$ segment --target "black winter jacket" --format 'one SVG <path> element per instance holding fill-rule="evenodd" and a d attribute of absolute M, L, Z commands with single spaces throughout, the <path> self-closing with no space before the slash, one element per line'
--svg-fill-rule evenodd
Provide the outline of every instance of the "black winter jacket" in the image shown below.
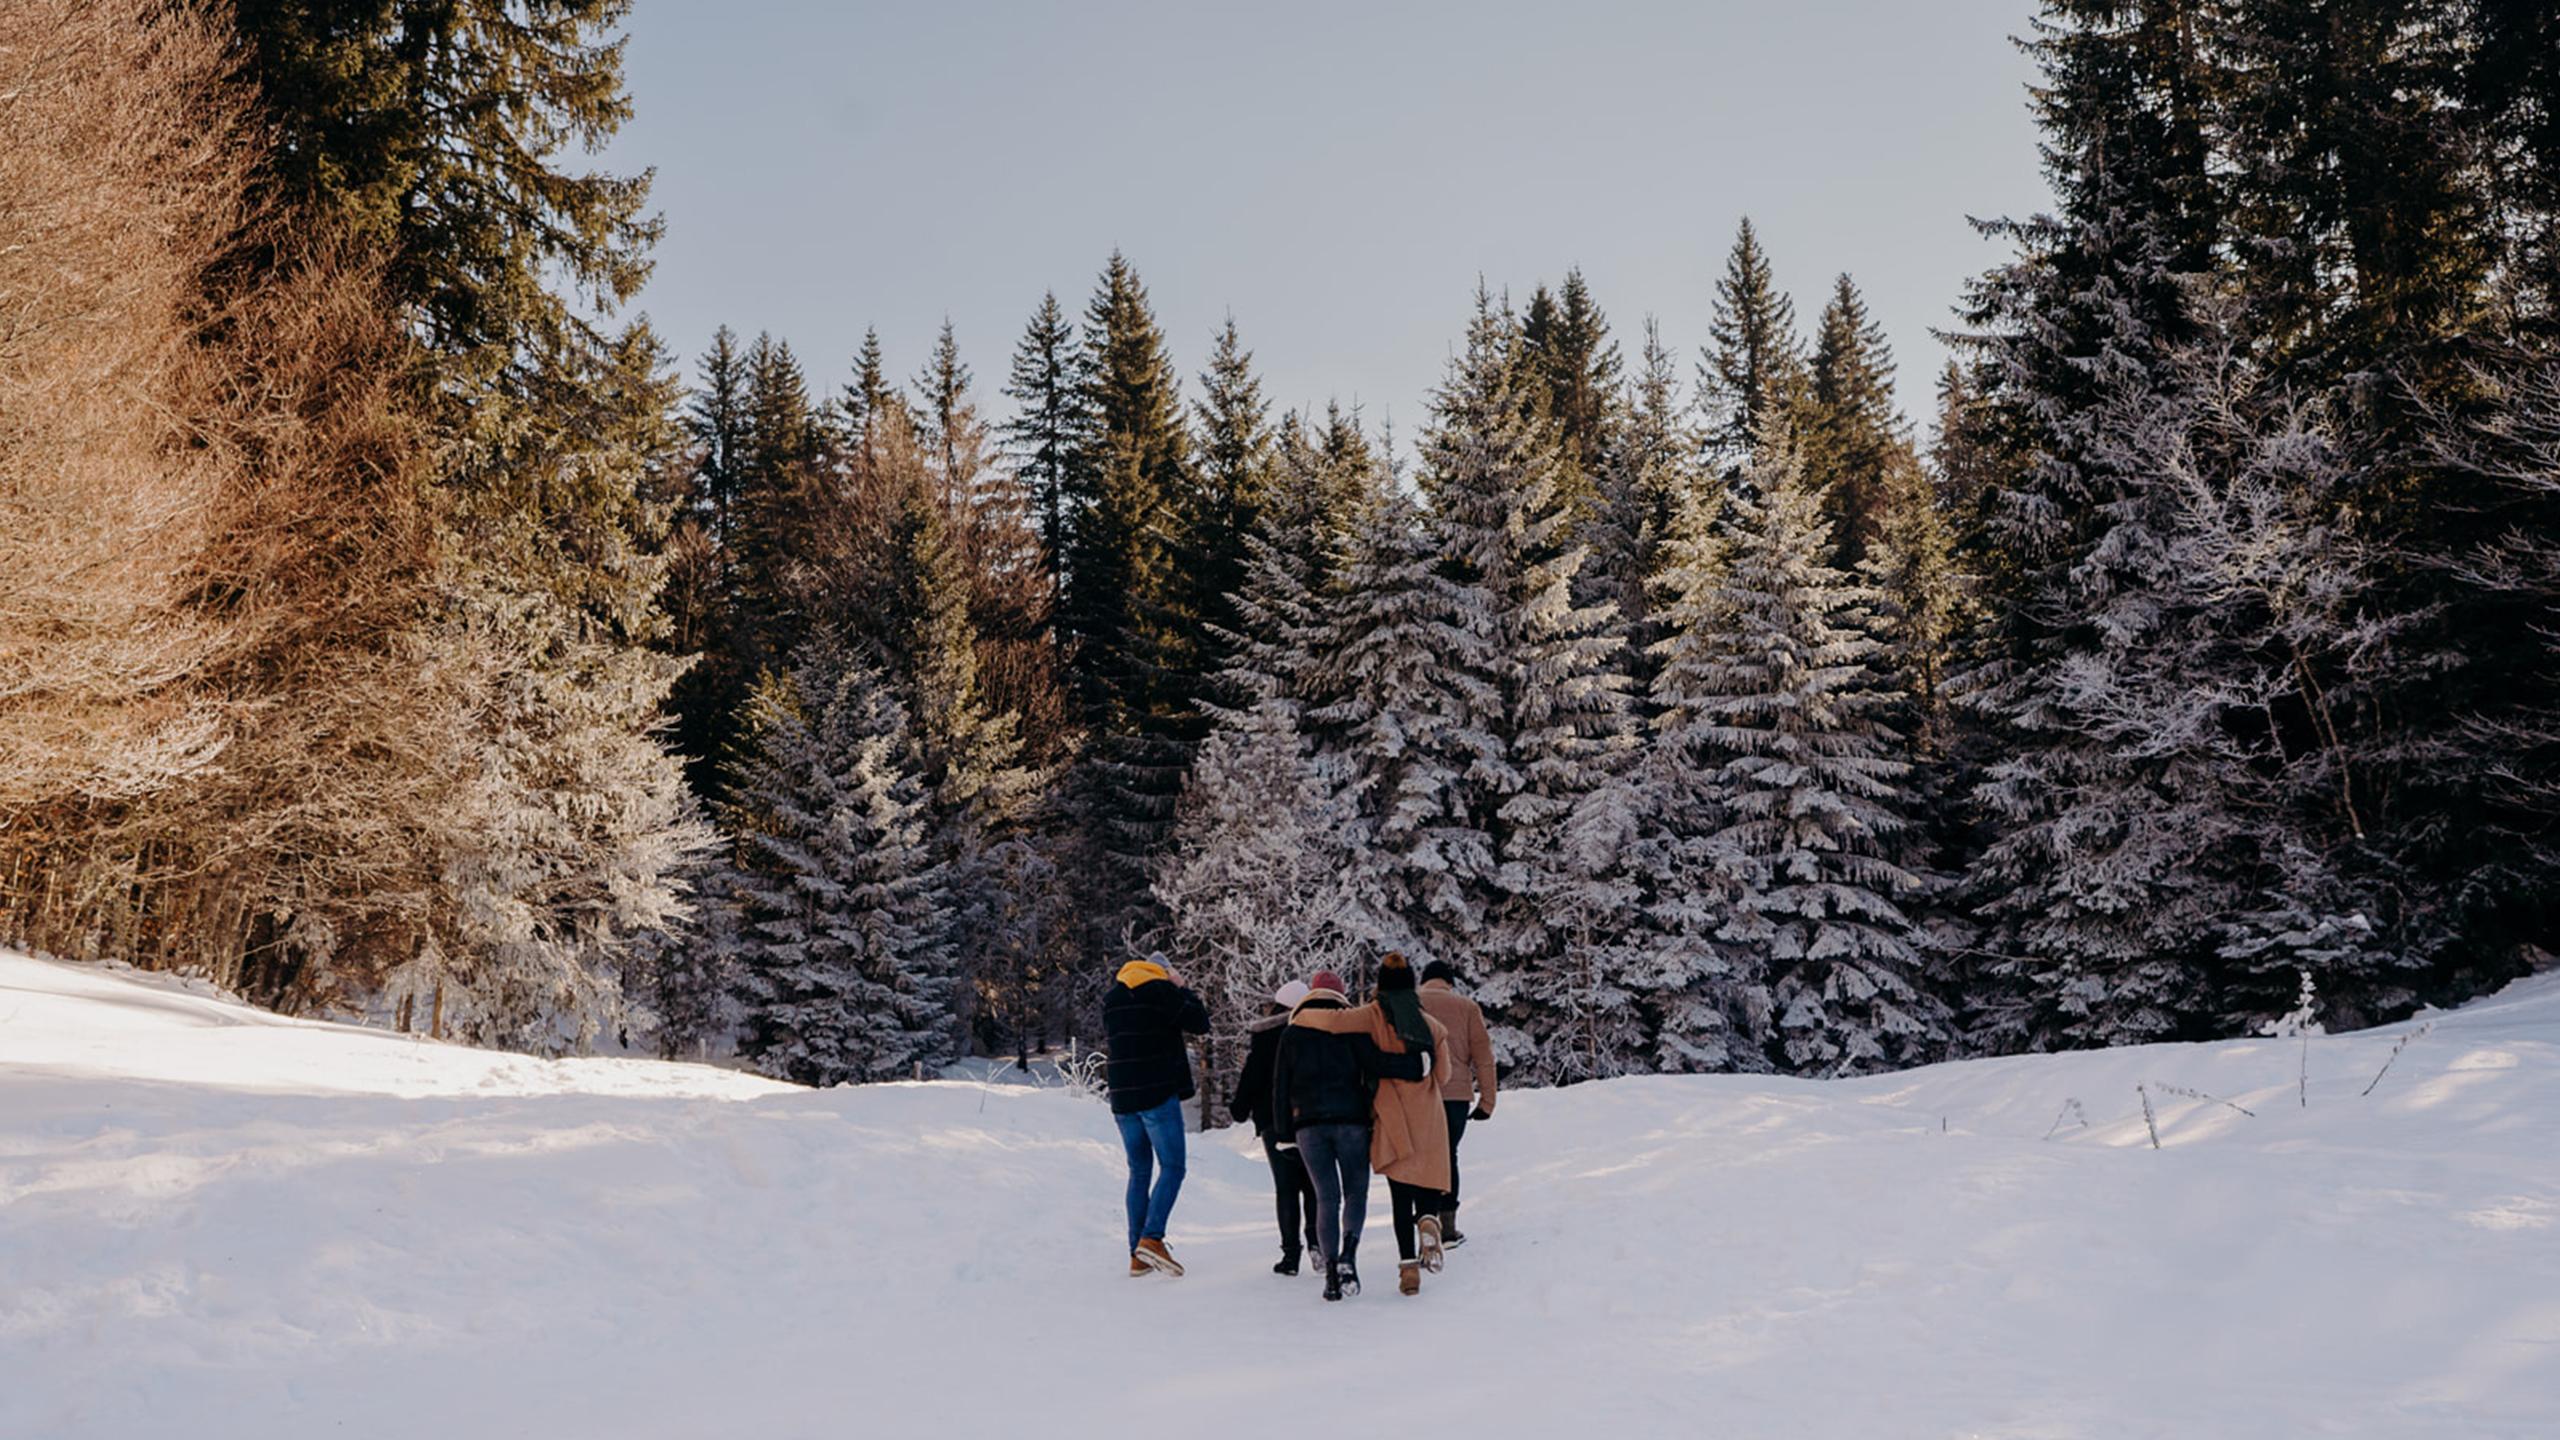
<path fill-rule="evenodd" d="M 1153 1109 L 1169 1099 L 1190 1099 L 1196 1092 L 1183 1035 L 1207 1033 L 1211 1024 L 1204 1004 L 1194 991 L 1161 978 L 1130 987 L 1114 981 L 1103 1002 L 1103 1021 L 1108 1050 L 1107 1081 L 1113 1113 L 1136 1113 Z"/>
<path fill-rule="evenodd" d="M 1229 1105 L 1230 1118 L 1239 1123 L 1250 1120 L 1258 1137 L 1286 1141 L 1290 1136 L 1277 1128 L 1273 1106 L 1274 1100 L 1273 1079 L 1279 1045 L 1287 1025 L 1287 1016 L 1283 1013 L 1257 1023 L 1252 1030 L 1247 1056 Z"/>
<path fill-rule="evenodd" d="M 1419 1081 L 1425 1075 L 1423 1051 L 1388 1056 L 1366 1034 L 1330 1032 L 1283 1024 L 1275 1050 L 1271 1105 L 1283 1137 L 1293 1137 L 1300 1128 L 1325 1124 L 1371 1125 L 1374 1096 L 1381 1077 Z M 1319 999 L 1305 1003 L 1341 1008 L 1340 1003 Z"/>

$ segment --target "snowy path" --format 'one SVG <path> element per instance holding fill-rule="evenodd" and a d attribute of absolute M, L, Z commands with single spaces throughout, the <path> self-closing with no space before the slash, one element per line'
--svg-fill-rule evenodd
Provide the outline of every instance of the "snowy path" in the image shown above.
<path fill-rule="evenodd" d="M 1055 1093 L 949 1083 L 808 1093 L 695 1066 L 530 1060 L 279 1018 L 105 971 L 0 955 L 0 1437 L 249 1437 L 1242 1435 L 2231 1437 L 2560 1435 L 2560 975 L 2435 1021 L 2370 1100 L 2356 1097 L 2406 1027 L 2313 1041 L 2311 1108 L 2296 1106 L 2292 1042 L 2250 1042 L 1970 1063 L 1853 1083 L 1657 1078 L 1514 1096 L 1467 1141 L 1470 1244 L 1412 1301 L 1393 1295 L 1383 1188 L 1373 1206 L 1369 1294 L 1329 1308 L 1311 1281 L 1274 1278 L 1261 1156 L 1232 1131 L 1198 1143 L 1172 1239 L 1191 1277 L 1132 1281 L 1120 1275 L 1117 1146 L 1101 1108 Z M 2213 1092 L 2258 1114 L 2157 1093 L 2165 1151 L 2150 1151 L 2133 1086 L 2147 1080 Z M 2092 1124 L 2040 1140 L 2068 1097 Z"/>

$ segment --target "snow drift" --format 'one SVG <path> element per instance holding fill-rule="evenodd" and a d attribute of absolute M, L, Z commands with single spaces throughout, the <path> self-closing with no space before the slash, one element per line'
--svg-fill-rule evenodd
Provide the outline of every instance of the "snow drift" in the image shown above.
<path fill-rule="evenodd" d="M 2368 1098 L 2359 1094 L 2414 1023 L 2310 1042 L 2308 1108 L 2296 1100 L 2297 1042 L 2269 1040 L 1972 1062 L 1844 1083 L 1732 1077 L 1636 1079 L 1514 1095 L 1467 1139 L 1468 1245 L 1412 1300 L 1393 1295 L 1383 1189 L 1372 1209 L 1368 1295 L 1328 1307 L 1311 1279 L 1279 1279 L 1261 1156 L 1237 1131 L 1199 1139 L 1171 1238 L 1189 1279 L 1124 1277 L 1118 1151 L 1103 1108 L 1061 1091 L 955 1082 L 807 1091 L 701 1067 L 608 1060 L 545 1062 L 269 1015 L 172 982 L 0 954 L 0 1435 L 13 1437 L 1158 1435 L 1785 1436 L 2551 1436 L 2560 1422 L 2560 975 L 2435 1019 Z M 2153 1150 L 2136 1085 L 2148 1085 L 2161 1147 Z"/>

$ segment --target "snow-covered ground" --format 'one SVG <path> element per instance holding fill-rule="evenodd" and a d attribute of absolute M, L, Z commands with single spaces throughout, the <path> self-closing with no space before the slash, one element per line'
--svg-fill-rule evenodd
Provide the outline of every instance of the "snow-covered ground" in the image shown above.
<path fill-rule="evenodd" d="M 1337 1306 L 1267 1269 L 1275 1254 L 1260 1154 L 1232 1130 L 1199 1142 L 1171 1238 L 1188 1279 L 1125 1278 L 1119 1156 L 1105 1110 L 1057 1090 L 951 1082 L 807 1092 L 706 1068 L 617 1060 L 547 1063 L 267 1015 L 171 983 L 0 954 L 0 1437 L 44 1437 L 934 1436 L 2043 1437 L 2560 1436 L 2560 975 L 2434 1020 L 2368 1099 L 2358 1095 L 2411 1024 L 2311 1042 L 2309 1109 L 2297 1105 L 2295 1042 L 2259 1041 L 1970 1063 L 1869 1080 L 1640 1079 L 1513 1096 L 1467 1140 L 1469 1245 L 1413 1300 L 1394 1295 L 1382 1188 L 1372 1212 L 1368 1295 Z M 2163 1149 L 2150 1148 L 2135 1085 L 2151 1081 Z M 2257 1113 L 2164 1092 L 2209 1091 Z"/>

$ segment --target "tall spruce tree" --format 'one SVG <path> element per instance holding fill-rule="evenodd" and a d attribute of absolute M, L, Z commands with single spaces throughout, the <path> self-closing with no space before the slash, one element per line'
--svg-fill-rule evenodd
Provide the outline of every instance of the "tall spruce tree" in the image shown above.
<path fill-rule="evenodd" d="M 1706 480 L 1698 461 L 1700 446 L 1680 390 L 1675 356 L 1661 343 L 1656 323 L 1647 319 L 1641 369 L 1625 397 L 1623 427 L 1600 471 L 1598 518 L 1588 533 L 1592 554 L 1583 574 L 1583 592 L 1591 602 L 1615 606 L 1617 627 L 1627 641 L 1626 660 L 1634 693 L 1642 695 L 1652 672 L 1651 646 L 1660 633 L 1651 615 L 1650 580 L 1662 563 L 1663 548 L 1680 508 L 1702 487 Z"/>
<path fill-rule="evenodd" d="M 2161 457 L 2125 443 L 2163 433 L 2126 422 L 2186 404 L 2172 357 L 2196 335 L 2186 280 L 2210 266 L 2218 227 L 2204 148 L 2205 79 L 2192 33 L 2172 7 L 2075 1 L 2050 7 L 2028 48 L 2045 75 L 2035 99 L 2059 213 L 1985 227 L 2022 253 L 1975 286 L 1971 308 L 1992 389 L 1985 399 L 2004 448 L 2025 458 L 1984 507 L 1984 528 L 1969 543 L 1990 587 L 1979 661 L 1963 681 L 1970 711 L 2002 757 L 1974 788 L 1993 835 L 1966 871 L 1971 903 L 1984 923 L 1985 964 L 1967 985 L 1975 1041 L 1999 1049 L 2147 1041 L 2173 1034 L 2198 1003 L 2197 938 L 2174 899 L 2187 843 L 2158 829 L 2160 769 L 2106 746 L 2071 708 L 2072 689 L 2094 653 L 2119 653 L 2147 610 L 2146 590 L 2159 575 L 2157 528 L 2146 502 Z"/>
<path fill-rule="evenodd" d="M 2331 397 L 2327 422 L 2350 467 L 2342 499 L 2398 557 L 2367 604 L 2411 622 L 2390 650 L 2387 674 L 2322 674 L 2349 747 L 2375 759 L 2356 770 L 2366 831 L 2352 854 L 2379 893 L 2407 898 L 2383 916 L 2393 937 L 2434 957 L 2448 993 L 2461 993 L 2524 968 L 2560 897 L 2550 873 L 2522 863 L 2496 776 L 2511 765 L 2505 746 L 2476 747 L 2476 736 L 2528 724 L 2545 690 L 2534 601 L 2479 566 L 2515 529 L 2551 519 L 2487 477 L 2449 436 L 2478 433 L 2511 398 L 2505 378 L 2529 373 L 2554 343 L 2545 277 L 2536 277 L 2556 222 L 2529 205 L 2537 170 L 2530 96 L 2549 93 L 2547 56 L 2489 49 L 2548 38 L 2549 20 L 2520 14 L 2535 7 L 2422 5 L 2405 0 L 2269 1 L 2218 17 L 2217 172 L 2231 230 L 2229 284 L 2241 296 L 2253 359 L 2297 395 Z M 2284 716 L 2308 731 L 2318 716 Z"/>
<path fill-rule="evenodd" d="M 1661 540 L 1660 562 L 1650 577 L 1655 622 L 1663 632 L 1650 646 L 1653 671 L 1647 691 L 1648 734 L 1640 772 L 1645 800 L 1636 866 L 1646 890 L 1630 976 L 1642 995 L 1653 1065 L 1670 1072 L 1766 1069 L 1770 1012 L 1766 974 L 1743 965 L 1755 957 L 1719 936 L 1736 900 L 1736 878 L 1722 839 L 1728 816 L 1720 769 L 1722 752 L 1712 742 L 1710 705 L 1722 680 L 1720 646 L 1732 632 L 1722 496 L 1694 488 L 1680 494 Z"/>
<path fill-rule="evenodd" d="M 1060 628 L 1071 645 L 1071 679 L 1089 737 L 1080 790 L 1088 827 L 1105 860 L 1093 913 L 1104 946 L 1145 918 L 1147 869 L 1170 830 L 1191 747 L 1200 735 L 1198 629 L 1183 571 L 1193 504 L 1190 444 L 1174 369 L 1143 285 L 1126 258 L 1113 254 L 1086 313 L 1083 405 L 1092 428 L 1070 483 L 1072 508 Z"/>
<path fill-rule="evenodd" d="M 1715 764 L 1716 804 L 1724 822 L 1704 845 L 1733 875 L 1733 905 L 1716 936 L 1741 955 L 1741 969 L 1767 987 L 1769 1059 L 1796 1073 L 1843 1074 L 1911 1065 L 1943 1054 L 1952 1028 L 1932 989 L 1915 927 L 1900 905 L 1920 884 L 1899 860 L 1911 822 L 1901 741 L 1881 719 L 1895 699 L 1876 665 L 1883 650 L 1870 631 L 1875 596 L 1832 565 L 1827 522 L 1791 443 L 1773 434 L 1737 509 L 1723 579 L 1700 616 L 1716 626 L 1690 648 L 1667 690 L 1669 731 Z"/>
<path fill-rule="evenodd" d="M 810 598 L 820 468 L 825 456 L 825 435 L 803 372 L 788 344 L 761 333 L 747 350 L 745 398 L 730 543 L 736 595 L 735 643 L 737 672 L 746 677 L 779 664 L 809 635 L 818 619 Z"/>
<path fill-rule="evenodd" d="M 1507 761 L 1491 718 L 1502 705 L 1489 632 L 1464 612 L 1412 499 L 1389 490 L 1346 541 L 1339 573 L 1319 592 L 1308 650 L 1315 699 L 1304 712 L 1303 729 L 1317 741 L 1319 762 L 1340 798 L 1343 841 L 1356 897 L 1377 940 L 1427 960 L 1474 956 L 1486 927 L 1499 864 L 1491 823 L 1495 780 Z"/>
<path fill-rule="evenodd" d="M 1599 505 L 1599 473 L 1611 449 L 1618 422 L 1622 361 L 1617 345 L 1610 338 L 1606 318 L 1592 298 L 1579 269 L 1574 268 L 1553 295 L 1539 286 L 1522 317 L 1522 354 L 1534 377 L 1523 389 L 1526 402 L 1535 406 L 1552 428 L 1561 469 L 1558 485 L 1574 530 L 1590 522 Z"/>
<path fill-rule="evenodd" d="M 479 668 L 476 762 L 446 865 L 452 910 L 440 937 L 395 979 L 398 994 L 435 998 L 445 1024 L 474 1041 L 542 1051 L 583 1044 L 620 1019 L 632 968 L 653 953 L 639 938 L 677 928 L 686 916 L 686 876 L 710 837 L 698 820 L 678 761 L 656 741 L 662 708 L 682 663 L 656 650 L 666 622 L 657 604 L 668 507 L 653 501 L 681 443 L 674 384 L 655 336 L 635 326 L 579 372 L 547 371 L 528 408 L 574 421 L 562 431 L 527 425 L 498 450 L 474 449 L 457 479 L 463 500 L 459 521 L 477 559 L 452 581 L 444 648 L 454 662 Z"/>
<path fill-rule="evenodd" d="M 750 747 L 734 788 L 730 821 L 739 838 L 740 860 L 726 883 L 738 927 L 744 1031 L 739 1051 L 765 1073 L 811 1085 L 906 1078 L 957 1053 L 955 960 L 948 928 L 948 874 L 932 854 L 928 833 L 930 801 L 908 758 L 914 749 L 908 713 L 883 677 L 833 642 L 818 641 L 797 654 L 790 668 L 760 680 L 749 709 Z"/>
<path fill-rule="evenodd" d="M 1198 439 L 1185 571 L 1192 593 L 1185 606 L 1203 626 L 1231 629 L 1238 618 L 1233 599 L 1245 581 L 1251 538 L 1264 533 L 1272 496 L 1273 437 L 1268 406 L 1231 316 L 1220 330 L 1207 368 L 1200 377 L 1202 398 L 1194 407 Z M 1215 671 L 1224 661 L 1215 633 L 1203 633 L 1198 642 L 1203 668 Z"/>
<path fill-rule="evenodd" d="M 1078 474 L 1090 425 L 1085 405 L 1084 357 L 1070 323 L 1053 292 L 1045 293 L 1014 354 L 1004 394 L 1015 403 L 1015 415 L 1004 427 L 1004 448 L 1017 474 L 1030 491 L 1043 546 L 1053 565 L 1065 565 Z"/>
<path fill-rule="evenodd" d="M 1770 262 L 1748 217 L 1741 220 L 1712 309 L 1710 341 L 1700 364 L 1698 398 L 1706 428 L 1707 458 L 1728 476 L 1737 475 L 1748 461 L 1758 437 L 1773 420 L 1789 417 L 1800 399 L 1805 379 L 1801 341 L 1795 330 L 1793 302 L 1776 284 Z"/>
<path fill-rule="evenodd" d="M 358 0 L 352 4 L 249 0 L 235 7 L 247 75 L 258 84 L 275 141 L 264 175 L 275 200 L 391 259 L 387 278 L 396 300 L 411 309 L 430 348 L 483 382 L 502 370 L 540 366 L 556 353 L 600 350 L 609 336 L 567 297 L 596 296 L 608 307 L 630 298 L 645 278 L 659 222 L 645 213 L 650 176 L 578 170 L 565 163 L 570 146 L 598 149 L 632 114 L 622 78 L 624 0 L 569 0 L 535 7 L 443 0 Z"/>
<path fill-rule="evenodd" d="M 666 648 L 692 660 L 670 694 L 674 743 L 687 762 L 689 783 L 697 795 L 713 795 L 723 748 L 749 679 L 735 626 L 738 614 L 734 567 L 735 525 L 747 443 L 749 370 L 734 333 L 722 325 L 700 360 L 684 423 L 696 457 L 668 546 L 670 570 L 665 602 L 671 624 Z"/>
<path fill-rule="evenodd" d="M 1509 1062 L 1548 1077 L 1601 1075 L 1623 1066 L 1639 1041 L 1635 1004 L 1616 970 L 1634 896 L 1623 867 L 1635 806 L 1627 772 L 1634 745 L 1618 636 L 1608 607 L 1576 605 L 1571 588 L 1588 550 L 1567 540 L 1562 458 L 1552 429 L 1520 392 L 1541 382 L 1517 322 L 1480 290 L 1464 348 L 1437 393 L 1421 452 L 1431 534 L 1455 623 L 1483 636 L 1488 644 L 1480 690 L 1494 705 L 1461 722 L 1484 733 L 1473 801 L 1477 822 L 1492 839 L 1497 869 L 1476 904 L 1483 914 L 1477 993 L 1495 1017 L 1497 1042 Z"/>
<path fill-rule="evenodd" d="M 1852 279 L 1840 274 L 1818 326 L 1804 400 L 1802 448 L 1809 481 L 1824 496 L 1837 547 L 1834 564 L 1852 573 L 1866 557 L 1879 531 L 1889 523 L 1885 510 L 1911 493 L 1899 485 L 1914 462 L 1905 427 L 1893 403 L 1893 359 L 1880 327 L 1872 320 Z"/>

